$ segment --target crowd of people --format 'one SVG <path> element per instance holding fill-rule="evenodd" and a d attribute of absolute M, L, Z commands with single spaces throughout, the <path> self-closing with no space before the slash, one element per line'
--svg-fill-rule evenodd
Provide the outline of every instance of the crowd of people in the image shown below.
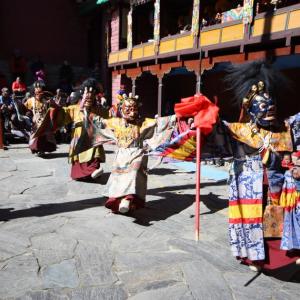
<path fill-rule="evenodd" d="M 6 76 L 0 72 L 0 108 L 1 128 L 4 146 L 8 145 L 10 141 L 19 139 L 28 141 L 31 133 L 37 125 L 38 118 L 37 115 L 45 115 L 52 102 L 61 107 L 67 107 L 77 103 L 82 95 L 81 87 L 82 83 L 87 77 L 87 75 L 75 76 L 73 69 L 67 60 L 63 62 L 58 71 L 58 76 L 57 89 L 48 93 L 47 84 L 47 77 L 45 65 L 40 56 L 35 57 L 28 66 L 27 59 L 24 57 L 19 49 L 15 49 L 11 58 L 10 65 L 10 76 Z M 97 63 L 91 74 L 98 82 L 98 87 L 99 92 L 97 98 L 104 106 L 106 102 L 104 98 L 103 87 L 100 82 L 101 77 L 99 65 Z M 67 126 L 56 133 L 56 139 L 59 141 L 66 141 L 70 140 L 71 128 Z M 12 77 L 12 83 L 9 82 L 8 77 Z M 37 151 L 37 153 L 42 155 L 44 151 Z M 34 82 L 27 86 L 26 83 Z"/>
<path fill-rule="evenodd" d="M 16 103 L 16 97 L 11 97 L 8 88 L 3 88 L 0 100 L 0 108 L 3 119 L 22 127 L 22 132 L 29 125 L 28 137 L 30 151 L 39 155 L 56 150 L 56 133 L 70 133 L 69 161 L 71 168 L 71 178 L 75 180 L 94 180 L 103 174 L 102 165 L 105 161 L 105 152 L 103 147 L 104 143 L 116 143 L 115 156 L 105 195 L 107 199 L 105 206 L 114 213 L 125 214 L 145 206 L 148 176 L 147 171 L 148 155 L 152 153 L 174 159 L 189 160 L 196 157 L 195 127 L 203 131 L 201 142 L 206 152 L 214 156 L 233 157 L 229 180 L 229 243 L 234 256 L 255 271 L 263 271 L 271 275 L 287 277 L 294 275 L 283 271 L 295 264 L 297 270 L 300 263 L 300 112 L 283 121 L 276 118 L 276 105 L 281 100 L 282 90 L 288 87 L 284 76 L 267 62 L 255 61 L 247 64 L 231 66 L 226 72 L 225 80 L 235 96 L 236 101 L 240 103 L 241 111 L 238 122 L 230 123 L 220 119 L 217 106 L 203 95 L 199 94 L 186 99 L 174 107 L 175 114 L 166 117 L 140 118 L 141 101 L 137 95 L 126 94 L 124 85 L 119 90 L 115 104 L 109 109 L 106 105 L 99 82 L 93 78 L 86 79 L 75 93 L 68 94 L 58 89 L 54 95 L 46 91 L 44 80 L 34 81 L 32 94 Z M 18 93 L 24 87 L 19 79 L 13 84 Z"/>
<path fill-rule="evenodd" d="M 217 24 L 223 23 L 225 19 L 223 17 L 224 12 L 229 11 L 227 10 L 235 9 L 238 15 L 242 18 L 243 14 L 242 12 L 243 8 L 243 0 L 237 1 L 218 0 L 214 5 L 210 4 L 203 7 L 203 11 L 201 21 L 201 28 Z M 299 0 L 260 0 L 255 2 L 255 12 L 256 14 L 265 12 L 276 11 L 276 9 L 296 4 L 300 2 Z"/>

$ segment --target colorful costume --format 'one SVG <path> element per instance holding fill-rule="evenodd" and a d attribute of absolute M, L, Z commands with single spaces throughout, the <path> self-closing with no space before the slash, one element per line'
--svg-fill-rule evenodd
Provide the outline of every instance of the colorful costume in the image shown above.
<path fill-rule="evenodd" d="M 76 149 L 79 140 L 82 133 L 82 127 L 85 120 L 84 114 L 79 104 L 77 104 L 62 108 L 63 115 L 59 117 L 60 119 L 60 126 L 65 125 L 72 124 L 72 139 L 70 144 L 69 153 L 69 161 L 72 165 L 71 174 L 71 178 L 77 180 L 86 178 L 91 176 L 93 172 L 100 168 L 100 163 L 105 161 L 105 153 L 103 147 L 104 146 L 92 147 L 87 150 L 78 153 Z M 90 112 L 96 115 L 103 115 L 102 109 L 97 109 L 97 107 L 93 107 Z"/>
<path fill-rule="evenodd" d="M 294 135 L 295 130 L 299 125 L 299 118 L 290 119 L 290 124 L 279 124 L 276 119 L 275 110 L 276 101 L 280 101 L 276 88 L 284 86 L 282 83 L 283 77 L 264 62 L 254 62 L 249 64 L 232 67 L 228 76 L 228 81 L 232 84 L 237 97 L 244 100 L 239 123 L 225 123 L 218 125 L 223 128 L 223 134 L 230 136 L 230 151 L 234 158 L 230 174 L 229 185 L 230 189 L 229 198 L 229 235 L 232 254 L 246 263 L 263 269 L 267 272 L 274 274 L 282 268 L 297 261 L 300 257 L 299 245 L 300 229 L 300 213 L 297 209 L 298 197 L 288 171 L 282 168 L 281 161 L 284 153 L 292 152 L 297 147 L 297 139 Z M 283 223 L 283 208 L 285 211 Z M 219 127 L 218 134 L 222 131 Z M 281 241 L 282 231 L 284 236 Z M 291 209 L 294 214 L 290 215 Z"/>
<path fill-rule="evenodd" d="M 49 109 L 40 127 L 34 135 L 35 140 L 46 134 L 53 134 L 58 129 L 68 124 L 72 124 L 72 138 L 69 151 L 69 161 L 72 165 L 71 174 L 72 179 L 78 180 L 81 179 L 98 178 L 103 172 L 100 163 L 105 161 L 105 153 L 102 145 L 93 147 L 89 139 L 84 139 L 88 137 L 85 133 L 90 130 L 88 120 L 90 116 L 98 116 L 105 117 L 106 111 L 96 103 L 97 83 L 94 79 L 88 79 L 82 83 L 82 91 L 84 91 L 81 103 L 76 104 L 66 107 L 62 107 L 56 104 L 52 101 L 53 108 Z"/>
<path fill-rule="evenodd" d="M 37 135 L 35 138 L 35 134 L 43 122 L 47 112 L 48 108 L 47 100 L 43 91 L 44 86 L 43 82 L 38 81 L 34 83 L 35 95 L 27 100 L 24 104 L 27 110 L 32 113 L 32 120 L 33 124 L 32 129 L 32 134 L 29 141 L 29 147 L 33 153 L 52 152 L 56 150 L 56 141 L 53 132 L 45 132 L 37 137 Z"/>
<path fill-rule="evenodd" d="M 137 111 L 137 98 L 124 96 L 122 110 L 123 118 L 116 118 L 104 119 L 95 117 L 93 120 L 95 131 L 95 144 L 103 143 L 109 141 L 115 141 L 118 147 L 115 157 L 111 174 L 107 184 L 107 190 L 105 194 L 108 198 L 105 206 L 115 212 L 127 213 L 130 210 L 144 207 L 147 188 L 147 164 L 148 160 L 147 151 L 150 148 L 154 149 L 157 145 L 170 138 L 173 130 L 174 118 L 168 117 L 142 120 L 138 118 Z"/>
<path fill-rule="evenodd" d="M 214 157 L 233 157 L 233 163 L 230 171 L 229 188 L 229 237 L 232 254 L 245 263 L 253 266 L 257 270 L 261 269 L 276 276 L 284 275 L 286 280 L 287 273 L 281 272 L 284 267 L 295 263 L 300 264 L 300 211 L 299 207 L 300 175 L 300 166 L 297 181 L 292 171 L 282 167 L 282 157 L 287 154 L 299 149 L 300 141 L 300 113 L 286 120 L 285 124 L 277 122 L 275 104 L 280 100 L 280 95 L 286 95 L 281 91 L 287 85 L 282 75 L 264 62 L 255 62 L 248 64 L 234 66 L 230 69 L 226 79 L 232 88 L 238 101 L 242 100 L 242 108 L 239 123 L 228 123 L 224 121 L 219 121 L 211 134 L 202 141 L 202 153 L 209 153 Z M 176 117 L 186 117 L 195 116 L 194 123 L 205 135 L 206 126 L 201 126 L 201 122 L 214 119 L 215 108 L 210 111 L 214 114 L 206 113 L 207 102 L 202 94 L 193 97 L 193 101 L 183 101 L 175 106 Z M 164 148 L 172 150 L 171 144 Z M 170 151 L 162 150 L 167 156 Z"/>

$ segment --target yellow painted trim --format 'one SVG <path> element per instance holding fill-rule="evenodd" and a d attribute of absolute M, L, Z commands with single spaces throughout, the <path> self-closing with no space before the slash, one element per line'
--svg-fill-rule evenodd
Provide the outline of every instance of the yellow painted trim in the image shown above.
<path fill-rule="evenodd" d="M 290 14 L 289 22 L 288 27 L 288 29 L 300 28 L 300 9 L 298 10 L 292 11 Z"/>
<path fill-rule="evenodd" d="M 283 13 L 283 14 L 276 15 L 274 16 L 261 19 L 255 20 L 253 31 L 253 36 L 259 36 L 265 34 L 277 32 L 285 30 L 286 23 L 287 17 L 287 13 Z"/>
<path fill-rule="evenodd" d="M 186 36 L 180 37 L 176 39 L 176 51 L 181 50 L 193 48 L 193 36 L 191 35 Z"/>
<path fill-rule="evenodd" d="M 206 32 L 201 32 L 200 37 L 200 44 L 201 46 L 205 46 L 209 45 L 218 44 L 220 41 L 220 36 L 221 30 L 219 29 L 214 29 L 216 30 L 204 31 Z"/>
<path fill-rule="evenodd" d="M 118 52 L 113 52 L 115 53 L 110 53 L 109 56 L 109 64 L 117 63 L 118 61 Z"/>
<path fill-rule="evenodd" d="M 129 53 L 126 49 L 125 51 L 120 51 L 119 54 L 118 61 L 120 62 L 127 61 L 129 58 Z"/>
<path fill-rule="evenodd" d="M 143 46 L 140 46 L 136 48 L 133 48 L 132 53 L 132 59 L 138 59 L 143 57 Z"/>
<path fill-rule="evenodd" d="M 158 51 L 162 54 L 163 53 L 167 53 L 175 51 L 175 39 L 170 39 L 172 40 L 163 41 L 161 42 L 160 47 L 160 51 Z"/>
<path fill-rule="evenodd" d="M 223 28 L 221 42 L 227 42 L 239 40 L 243 39 L 244 35 L 244 25 L 242 24 L 236 24 L 238 25 L 234 25 Z"/>
<path fill-rule="evenodd" d="M 144 50 L 144 57 L 154 56 L 155 54 L 155 47 L 154 43 L 153 43 L 149 45 L 145 45 Z"/>

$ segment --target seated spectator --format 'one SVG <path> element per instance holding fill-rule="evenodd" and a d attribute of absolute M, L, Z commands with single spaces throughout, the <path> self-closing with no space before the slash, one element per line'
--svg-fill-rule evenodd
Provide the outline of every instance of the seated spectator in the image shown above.
<path fill-rule="evenodd" d="M 17 96 L 24 96 L 24 95 L 26 91 L 26 86 L 24 82 L 22 81 L 21 77 L 17 77 L 15 81 L 12 84 L 12 92 Z"/>
<path fill-rule="evenodd" d="M 41 56 L 36 56 L 38 57 L 35 57 L 31 65 L 30 64 L 30 68 L 32 75 L 32 76 L 34 79 L 36 75 L 36 71 L 37 72 L 41 70 L 44 70 L 45 67 L 43 62 L 40 57 Z"/>
<path fill-rule="evenodd" d="M 63 81 L 70 85 L 73 81 L 74 77 L 74 73 L 72 68 L 68 61 L 66 59 L 61 66 L 59 70 L 59 77 L 61 82 L 63 82 Z"/>
<path fill-rule="evenodd" d="M 179 16 L 177 22 L 178 31 L 179 33 L 183 30 L 185 25 L 184 22 L 184 18 L 183 16 Z"/>
<path fill-rule="evenodd" d="M 45 84 L 45 72 L 41 69 L 37 71 L 36 70 L 35 77 L 36 75 L 35 81 L 43 81 Z"/>
<path fill-rule="evenodd" d="M 8 141 L 6 140 L 4 132 L 8 129 L 10 120 L 15 110 L 14 108 L 13 101 L 10 95 L 9 90 L 9 89 L 5 87 L 1 89 L 0 104 L 0 110 L 2 126 L 2 131 L 3 141 L 4 145 L 8 145 Z"/>
<path fill-rule="evenodd" d="M 177 23 L 178 29 L 178 33 L 180 33 L 191 30 L 191 25 L 187 24 L 186 18 L 183 16 L 179 16 L 178 19 Z"/>
<path fill-rule="evenodd" d="M 201 29 L 207 26 L 208 24 L 207 20 L 203 18 L 201 22 L 200 29 Z"/>
<path fill-rule="evenodd" d="M 25 59 L 22 55 L 20 50 L 19 49 L 15 49 L 11 60 L 11 70 L 13 78 L 14 79 L 18 77 L 20 77 L 24 80 L 27 70 L 27 63 Z"/>
<path fill-rule="evenodd" d="M 217 13 L 215 17 L 215 24 L 220 24 L 222 21 L 222 14 L 221 13 Z"/>
<path fill-rule="evenodd" d="M 8 86 L 8 83 L 6 78 L 4 74 L 0 72 L 0 90 L 5 87 Z"/>

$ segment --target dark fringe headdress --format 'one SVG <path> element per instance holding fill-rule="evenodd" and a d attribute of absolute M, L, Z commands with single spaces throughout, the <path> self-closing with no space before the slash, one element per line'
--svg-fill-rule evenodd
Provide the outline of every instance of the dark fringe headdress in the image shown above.
<path fill-rule="evenodd" d="M 285 76 L 280 71 L 276 69 L 268 62 L 262 60 L 238 65 L 233 65 L 227 68 L 226 73 L 225 82 L 228 86 L 228 89 L 233 91 L 235 104 L 236 103 L 242 104 L 242 108 L 240 118 L 240 122 L 247 122 L 249 117 L 247 114 L 247 109 L 250 105 L 253 98 L 253 87 L 256 86 L 259 88 L 260 84 L 263 83 L 263 90 L 270 95 L 276 104 L 282 98 L 284 89 L 288 89 L 289 83 Z"/>
<path fill-rule="evenodd" d="M 92 78 L 89 78 L 85 80 L 82 84 L 80 90 L 82 94 L 83 94 L 85 90 L 92 91 L 96 93 L 97 95 L 100 92 L 99 85 L 96 79 Z"/>
<path fill-rule="evenodd" d="M 44 81 L 40 80 L 38 80 L 33 83 L 33 88 L 35 88 L 39 87 L 43 89 L 45 88 L 45 84 Z"/>

